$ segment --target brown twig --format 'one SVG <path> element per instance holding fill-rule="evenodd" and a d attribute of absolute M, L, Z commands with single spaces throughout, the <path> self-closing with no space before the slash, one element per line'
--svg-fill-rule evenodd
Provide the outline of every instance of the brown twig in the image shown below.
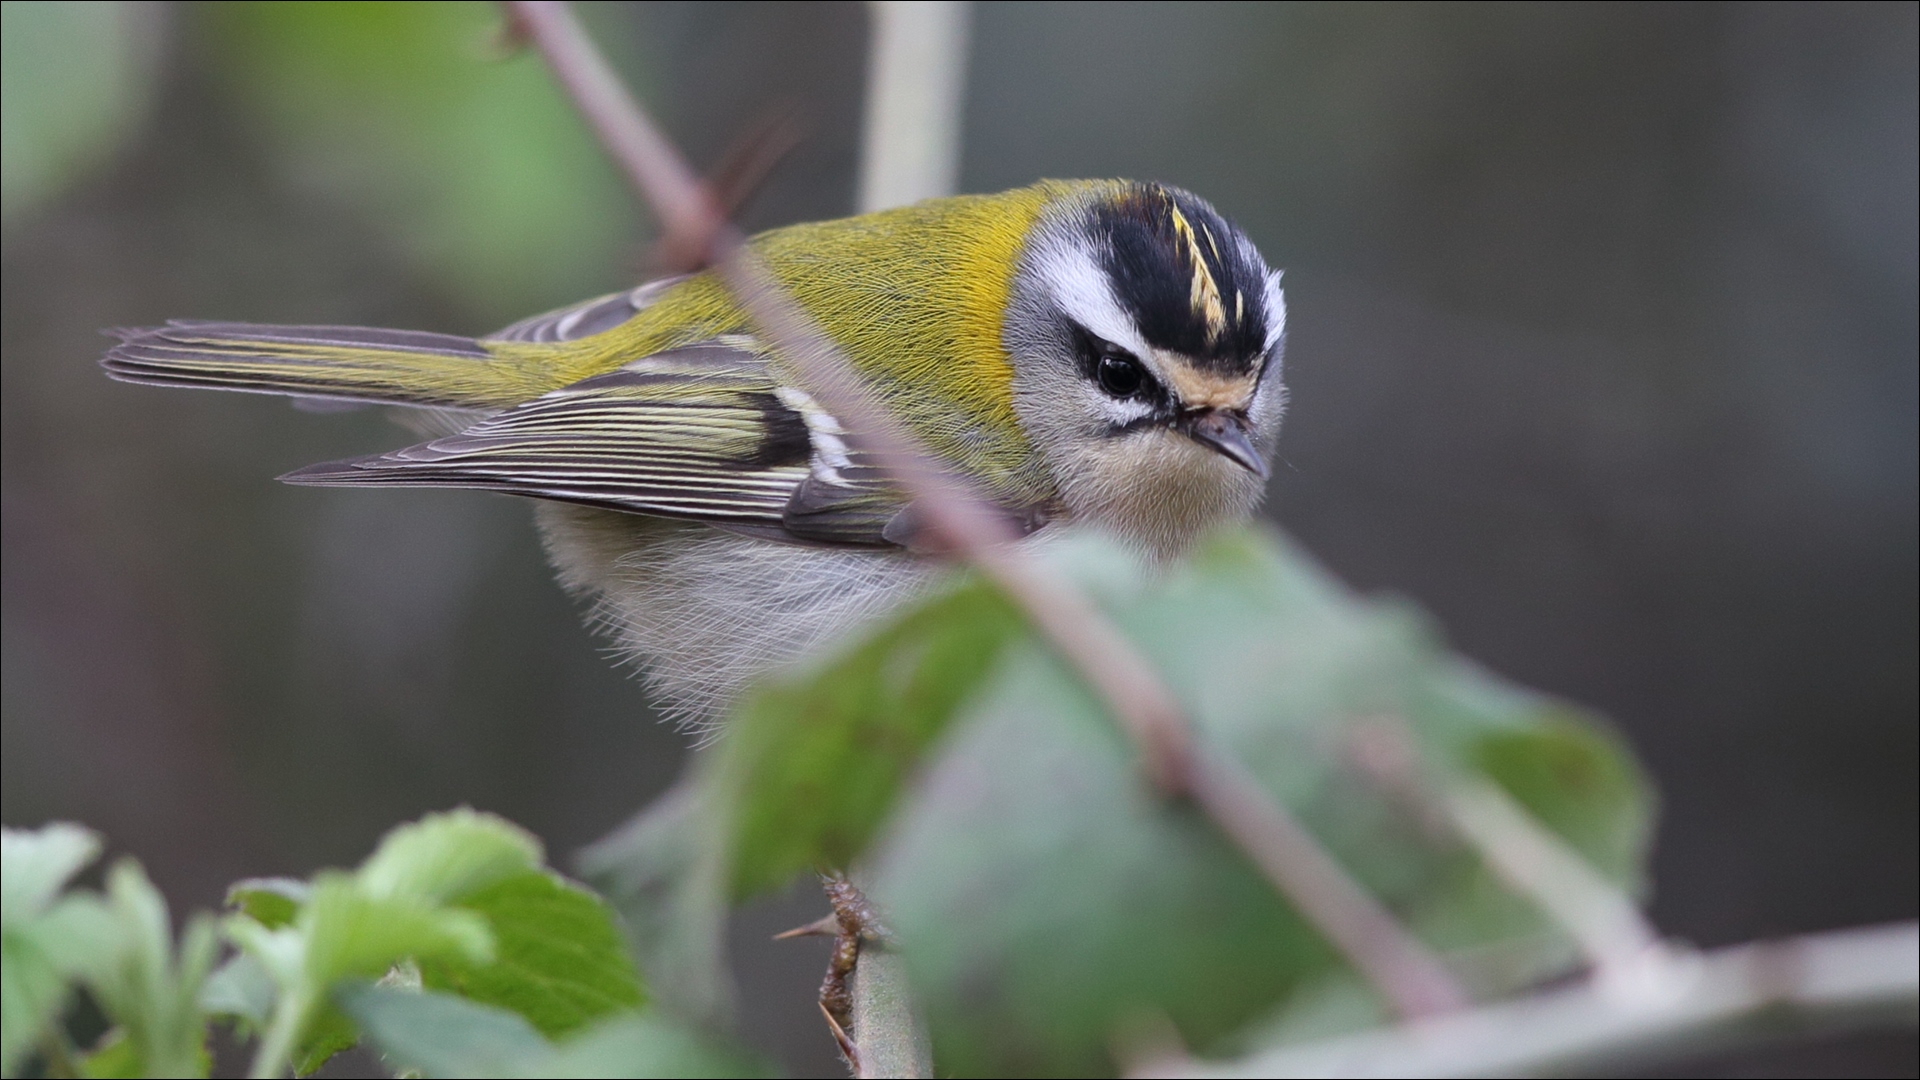
<path fill-rule="evenodd" d="M 750 124 L 733 142 L 709 171 L 704 186 L 721 212 L 729 218 L 741 212 L 756 195 L 772 171 L 805 140 L 806 126 L 798 106 L 790 103 L 767 111 Z M 654 242 L 641 264 L 645 273 L 654 277 L 668 277 L 697 271 L 707 264 L 709 253 L 705 248 L 692 249 L 678 246 L 674 236 L 666 235 Z"/>
<path fill-rule="evenodd" d="M 1404 721 L 1388 716 L 1358 725 L 1353 736 L 1354 757 L 1363 770 L 1384 789 L 1411 804 L 1423 817 L 1436 818 L 1474 849 L 1496 875 L 1518 894 L 1528 897 L 1570 934 L 1597 973 L 1605 980 L 1632 981 L 1646 964 L 1659 962 L 1663 947 L 1658 933 L 1630 898 L 1559 837 L 1537 820 L 1502 789 L 1487 780 L 1468 776 L 1442 777 L 1425 774 Z"/>
<path fill-rule="evenodd" d="M 1703 1052 L 1787 1035 L 1878 1028 L 1910 1028 L 1915 1025 L 1920 928 L 1911 922 L 1728 947 L 1704 954 L 1675 954 L 1648 968 L 1632 988 L 1600 978 L 1423 1022 L 1261 1050 L 1232 1063 L 1166 1059 L 1143 1063 L 1128 1073 L 1130 1077 L 1199 1080 L 1280 1077 L 1448 1077 L 1666 1074 L 1659 1067 Z"/>
<path fill-rule="evenodd" d="M 1191 797 L 1404 1016 L 1425 1016 L 1461 1005 L 1467 997 L 1433 954 L 1373 900 L 1252 777 L 1233 762 L 1197 751 L 1183 711 L 1149 664 L 1081 592 L 1047 576 L 1014 545 L 1019 535 L 1005 518 L 945 468 L 868 395 L 837 348 L 775 282 L 691 171 L 616 77 L 563 3 L 522 1 L 506 4 L 517 29 L 540 51 L 611 157 L 660 217 L 665 231 L 679 243 L 707 251 L 716 270 L 766 338 L 800 376 L 810 394 L 850 430 L 911 501 L 920 525 L 952 556 L 975 566 L 1017 606 L 1102 703 L 1138 748 L 1143 770 L 1164 795 Z"/>

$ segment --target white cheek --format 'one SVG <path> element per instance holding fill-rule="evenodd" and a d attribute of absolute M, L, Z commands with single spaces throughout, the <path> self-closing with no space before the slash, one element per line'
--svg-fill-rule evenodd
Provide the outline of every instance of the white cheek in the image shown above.
<path fill-rule="evenodd" d="M 1052 246 L 1040 259 L 1039 276 L 1051 286 L 1054 301 L 1065 315 L 1090 332 L 1139 356 L 1144 356 L 1148 350 L 1132 319 L 1126 315 L 1114 295 L 1109 277 L 1089 250 L 1077 242 Z"/>

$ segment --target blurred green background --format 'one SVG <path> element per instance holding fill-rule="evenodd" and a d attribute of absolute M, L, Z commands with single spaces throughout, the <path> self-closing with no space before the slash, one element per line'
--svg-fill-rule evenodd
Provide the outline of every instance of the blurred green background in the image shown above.
<path fill-rule="evenodd" d="M 1288 271 L 1293 397 L 1267 512 L 1355 585 L 1410 594 L 1439 615 L 1460 648 L 1504 674 L 1603 707 L 1630 733 L 1665 795 L 1652 910 L 1662 929 L 1706 944 L 1915 914 L 1918 885 L 1916 408 L 1920 347 L 1915 5 L 986 5 L 975 7 L 962 173 L 965 190 L 997 190 L 1045 176 L 1132 176 L 1180 183 L 1211 199 Z M 97 370 L 101 328 L 183 317 L 374 324 L 474 334 L 644 276 L 648 227 L 531 55 L 500 59 L 495 11 L 479 4 L 4 4 L 4 317 L 0 332 L 5 821 L 78 818 L 140 856 L 177 905 L 212 905 L 232 878 L 355 861 L 390 824 L 461 801 L 525 822 L 562 853 L 598 836 L 663 787 L 687 753 L 550 582 L 522 504 L 474 494 L 287 489 L 271 477 L 302 464 L 403 444 L 410 437 L 373 411 L 319 417 L 272 399 L 118 386 Z M 581 4 L 591 28 L 699 166 L 713 168 L 780 116 L 804 136 L 744 210 L 753 228 L 846 213 L 852 205 L 867 22 L 860 4 Z M 819 913 L 805 893 L 743 913 L 734 934 L 752 1033 L 800 1074 L 835 1071 L 810 998 L 823 959 L 816 943 L 766 944 L 766 934 Z M 1710 1061 L 1699 1075 L 1912 1075 L 1914 1038 L 1888 1035 Z"/>

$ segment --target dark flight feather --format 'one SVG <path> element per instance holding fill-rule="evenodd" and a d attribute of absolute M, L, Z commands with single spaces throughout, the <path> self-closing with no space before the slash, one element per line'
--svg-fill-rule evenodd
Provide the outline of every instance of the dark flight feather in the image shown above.
<path fill-rule="evenodd" d="M 837 470 L 838 484 L 816 476 L 807 419 L 781 401 L 763 359 L 754 352 L 721 344 L 701 344 L 648 357 L 485 418 L 458 433 L 387 453 L 310 466 L 283 476 L 289 483 L 323 486 L 415 486 L 478 489 L 651 515 L 697 520 L 800 541 L 834 544 L 887 544 L 883 531 L 902 503 L 874 469 L 859 462 Z"/>

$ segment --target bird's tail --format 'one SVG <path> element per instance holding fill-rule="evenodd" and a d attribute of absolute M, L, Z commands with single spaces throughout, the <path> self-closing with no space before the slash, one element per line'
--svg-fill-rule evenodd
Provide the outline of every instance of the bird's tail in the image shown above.
<path fill-rule="evenodd" d="M 532 374 L 475 339 L 435 333 L 332 326 L 273 326 L 223 322 L 173 321 L 163 327 L 110 331 L 121 339 L 101 361 L 109 375 L 125 382 L 214 388 L 348 402 L 368 402 L 436 408 L 488 409 L 536 395 L 548 388 L 527 377 Z"/>

